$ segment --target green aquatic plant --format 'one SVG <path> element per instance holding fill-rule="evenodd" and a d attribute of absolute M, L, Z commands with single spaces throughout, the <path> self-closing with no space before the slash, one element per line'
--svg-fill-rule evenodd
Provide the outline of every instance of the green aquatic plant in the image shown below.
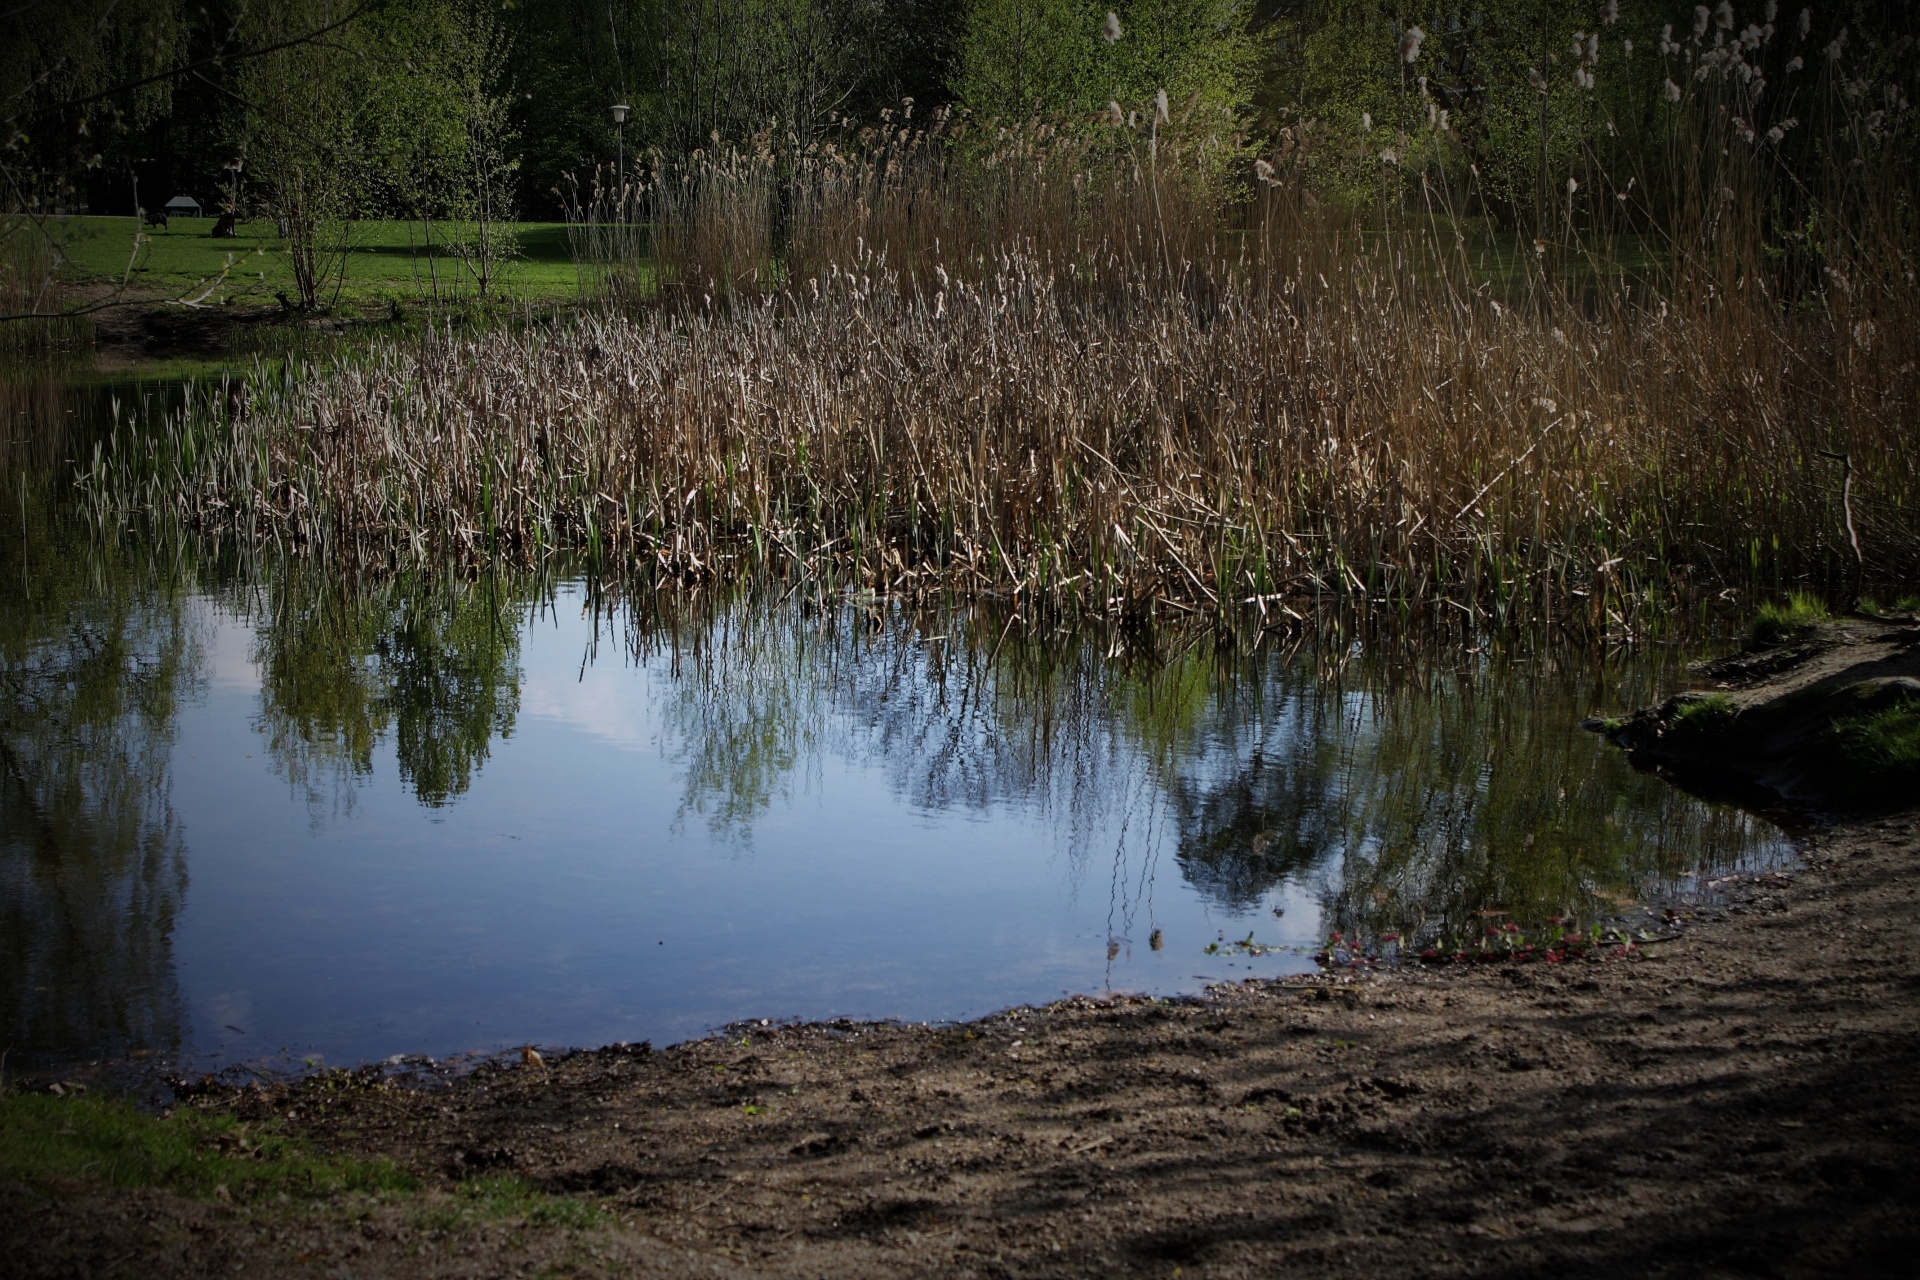
<path fill-rule="evenodd" d="M 1794 592 L 1781 602 L 1764 604 L 1759 607 L 1749 627 L 1747 638 L 1750 646 L 1757 648 L 1774 647 L 1803 640 L 1811 636 L 1821 624 L 1830 620 L 1831 616 L 1824 603 L 1810 593 Z"/>

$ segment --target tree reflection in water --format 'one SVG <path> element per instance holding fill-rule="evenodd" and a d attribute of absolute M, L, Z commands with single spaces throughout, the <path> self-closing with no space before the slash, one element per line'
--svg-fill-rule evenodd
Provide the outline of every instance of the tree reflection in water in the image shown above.
<path fill-rule="evenodd" d="M 1494 908 L 1521 920 L 1613 910 L 1657 881 L 1733 865 L 1777 845 L 1770 825 L 1641 775 L 1577 724 L 1587 714 L 1651 702 L 1685 679 L 1678 645 L 1623 655 L 1588 646 L 1411 633 L 1359 643 L 1336 625 L 1292 645 L 1231 646 L 1199 628 L 1140 632 L 1032 627 L 992 609 L 917 615 L 880 603 L 809 608 L 734 603 L 709 611 L 632 611 L 628 641 L 638 659 L 671 663 L 663 719 L 687 766 L 682 813 L 706 814 L 717 833 L 744 839 L 758 814 L 829 755 L 859 760 L 886 773 L 896 794 L 925 809 L 1020 807 L 1045 813 L 1082 874 L 1097 842 L 1111 841 L 1116 937 L 1152 884 L 1163 839 L 1186 880 L 1228 911 L 1244 912 L 1289 883 L 1317 894 L 1332 926 L 1346 931 L 1457 934 Z"/>
<path fill-rule="evenodd" d="M 391 736 L 400 779 L 424 805 L 443 806 L 467 790 L 496 737 L 510 737 L 519 705 L 519 640 L 527 599 L 537 594 L 537 584 L 522 580 L 516 590 L 490 578 L 475 582 L 418 574 L 345 582 L 314 561 L 282 565 L 261 597 L 266 602 L 254 614 L 254 660 L 262 681 L 258 727 L 282 776 L 307 793 L 310 808 L 349 809 L 357 782 L 373 773 L 376 746 Z"/>
<path fill-rule="evenodd" d="M 66 454 L 68 398 L 58 381 L 0 382 L 5 441 L 0 447 L 0 483 L 18 533 L 0 541 L 0 708 L 0 970 L 0 1045 L 24 1049 L 26 1061 L 178 1050 L 184 1018 L 169 946 L 186 887 L 185 849 L 170 802 L 169 750 L 176 708 L 196 691 L 198 649 L 169 570 L 133 562 L 62 519 L 53 465 Z"/>

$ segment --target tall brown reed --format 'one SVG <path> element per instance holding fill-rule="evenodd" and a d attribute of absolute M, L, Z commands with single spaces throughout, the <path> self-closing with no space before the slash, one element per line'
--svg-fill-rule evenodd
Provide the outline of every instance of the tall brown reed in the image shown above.
<path fill-rule="evenodd" d="M 887 123 L 849 153 L 758 144 L 655 169 L 625 225 L 650 227 L 655 305 L 590 310 L 568 326 L 377 348 L 368 358 L 252 378 L 168 421 L 165 442 L 120 440 L 90 475 L 103 521 L 138 507 L 258 538 L 387 561 L 535 561 L 560 548 L 690 579 L 788 568 L 898 592 L 997 592 L 1093 609 L 1292 612 L 1306 593 L 1625 619 L 1648 592 L 1869 573 L 1910 580 L 1920 569 L 1917 337 L 1912 271 L 1914 235 L 1897 199 L 1815 202 L 1832 224 L 1817 285 L 1788 297 L 1732 184 L 1758 180 L 1758 166 L 1672 167 L 1676 212 L 1633 226 L 1570 212 L 1553 252 L 1500 254 L 1444 171 L 1410 176 L 1410 198 L 1358 209 L 1315 196 L 1288 155 L 1260 164 L 1251 201 L 1233 204 L 1209 146 L 1122 124 L 1091 132 L 979 129 L 971 141 Z M 1627 234 L 1654 246 L 1633 263 L 1617 246 Z"/>

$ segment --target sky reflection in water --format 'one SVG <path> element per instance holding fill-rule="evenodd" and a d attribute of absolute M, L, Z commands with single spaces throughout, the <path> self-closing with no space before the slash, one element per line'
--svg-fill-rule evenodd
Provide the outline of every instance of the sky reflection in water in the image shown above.
<path fill-rule="evenodd" d="M 1487 656 L 1439 646 L 1370 650 L 1336 641 L 1224 651 L 1202 635 L 1034 634 L 997 613 L 910 616 L 885 603 L 740 602 L 668 616 L 589 608 L 583 588 L 396 582 L 348 593 L 311 567 L 207 594 L 119 561 L 63 588 L 54 571 L 8 621 L 10 778 L 0 816 L 9 1041 L 29 1061 L 151 1050 L 201 1067 L 266 1057 L 348 1062 L 402 1053 L 684 1038 L 746 1016 L 958 1018 L 1073 991 L 1188 991 L 1218 979 L 1301 970 L 1330 927 L 1445 932 L 1494 905 L 1524 916 L 1600 909 L 1679 876 L 1781 857 L 1772 827 L 1642 777 L 1576 724 L 1583 714 L 1647 701 L 1685 678 L 1671 648 L 1605 661 L 1588 648 Z M 1291 950 L 1257 958 L 1204 955 L 1208 942 L 1247 936 Z"/>

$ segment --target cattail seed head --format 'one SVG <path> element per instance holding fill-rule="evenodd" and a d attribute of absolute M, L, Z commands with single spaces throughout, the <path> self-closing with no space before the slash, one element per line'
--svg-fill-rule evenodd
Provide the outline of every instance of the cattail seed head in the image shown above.
<path fill-rule="evenodd" d="M 1155 90 L 1155 112 L 1158 120 L 1162 122 L 1170 122 L 1169 102 L 1167 94 L 1163 87 Z"/>
<path fill-rule="evenodd" d="M 1109 43 L 1117 42 L 1121 37 L 1123 33 L 1117 14 L 1113 11 L 1107 11 L 1102 26 L 1102 37 Z"/>
<path fill-rule="evenodd" d="M 1671 103 L 1677 103 L 1682 96 L 1680 86 L 1669 77 L 1665 82 L 1663 88 L 1663 93 L 1667 101 Z"/>
<path fill-rule="evenodd" d="M 1734 15 L 1730 0 L 1722 0 L 1715 10 L 1713 16 L 1716 26 L 1723 31 L 1731 30 L 1734 23 Z"/>
<path fill-rule="evenodd" d="M 1611 25 L 1619 21 L 1619 9 L 1618 0 L 1606 0 L 1601 12 L 1601 20 L 1604 25 Z"/>
<path fill-rule="evenodd" d="M 1416 25 L 1408 28 L 1401 36 L 1399 46 L 1400 56 L 1405 63 L 1411 64 L 1418 58 L 1426 36 L 1422 28 Z"/>
<path fill-rule="evenodd" d="M 1709 24 L 1711 17 L 1710 11 L 1703 5 L 1696 5 L 1694 11 L 1694 34 L 1696 38 L 1704 36 Z"/>

